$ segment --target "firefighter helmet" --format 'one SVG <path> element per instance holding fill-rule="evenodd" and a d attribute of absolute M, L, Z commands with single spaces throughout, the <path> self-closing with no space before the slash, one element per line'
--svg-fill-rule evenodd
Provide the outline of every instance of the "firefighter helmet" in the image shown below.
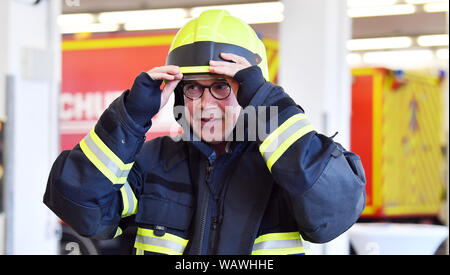
<path fill-rule="evenodd" d="M 179 66 L 182 74 L 190 74 L 209 73 L 209 60 L 224 61 L 220 56 L 222 52 L 235 54 L 245 58 L 253 65 L 258 65 L 261 69 L 265 79 L 269 80 L 266 52 L 264 45 L 255 32 L 250 26 L 239 19 L 232 16 L 225 10 L 210 10 L 202 12 L 199 17 L 191 20 L 183 27 L 178 32 L 173 40 L 167 57 L 166 64 Z"/>

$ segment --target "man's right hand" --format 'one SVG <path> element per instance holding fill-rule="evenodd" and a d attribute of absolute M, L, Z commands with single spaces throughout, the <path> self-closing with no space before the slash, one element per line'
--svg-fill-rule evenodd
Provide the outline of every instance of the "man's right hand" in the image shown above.
<path fill-rule="evenodd" d="M 159 112 L 159 110 L 165 106 L 170 96 L 173 92 L 175 88 L 183 77 L 178 66 L 169 65 L 167 66 L 156 67 L 147 72 L 143 72 L 138 76 L 136 78 L 129 94 L 126 99 L 125 104 L 128 113 L 135 121 L 137 123 L 143 126 L 150 125 L 151 118 Z M 166 81 L 162 92 L 160 88 L 162 81 Z"/>
<path fill-rule="evenodd" d="M 161 94 L 161 98 L 160 109 L 164 107 L 174 90 L 183 77 L 178 66 L 171 65 L 156 67 L 146 73 L 154 80 L 163 80 L 167 81 L 165 84 Z"/>

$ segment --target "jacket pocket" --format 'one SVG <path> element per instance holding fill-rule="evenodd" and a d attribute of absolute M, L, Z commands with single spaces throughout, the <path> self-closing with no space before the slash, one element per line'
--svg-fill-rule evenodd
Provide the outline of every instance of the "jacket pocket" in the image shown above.
<path fill-rule="evenodd" d="M 191 206 L 184 205 L 164 198 L 160 198 L 153 195 L 142 195 L 139 200 L 139 204 L 135 222 L 148 225 L 158 225 L 182 231 L 187 231 L 191 221 L 193 210 Z"/>
<path fill-rule="evenodd" d="M 152 195 L 141 195 L 139 202 L 138 211 L 135 219 L 138 224 L 138 228 L 134 246 L 136 250 L 136 254 L 162 254 L 179 255 L 183 254 L 188 242 L 188 230 L 192 216 L 192 207 Z"/>

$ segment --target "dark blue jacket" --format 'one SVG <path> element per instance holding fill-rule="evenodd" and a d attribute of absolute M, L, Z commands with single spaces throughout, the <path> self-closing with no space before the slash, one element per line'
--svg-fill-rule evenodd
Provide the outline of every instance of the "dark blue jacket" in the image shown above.
<path fill-rule="evenodd" d="M 52 166 L 43 202 L 63 220 L 83 236 L 102 239 L 117 237 L 132 218 L 138 225 L 135 247 L 137 254 L 155 253 L 168 254 L 304 254 L 304 240 L 317 243 L 328 242 L 341 234 L 355 223 L 365 206 L 365 177 L 360 158 L 325 136 L 316 132 L 306 118 L 302 109 L 278 86 L 263 81 L 258 67 L 254 66 L 239 72 L 235 77 L 241 83 L 237 99 L 241 106 L 278 106 L 275 129 L 269 127 L 275 117 L 258 113 L 256 120 L 267 125 L 267 135 L 262 138 L 251 139 L 249 127 L 245 127 L 245 140 L 228 142 L 225 154 L 217 155 L 209 145 L 200 141 L 187 141 L 189 129 L 177 139 L 162 137 L 145 142 L 145 135 L 152 123 L 137 123 L 136 116 L 131 116 L 126 102 L 131 91 L 126 91 L 107 108 L 92 131 L 72 150 L 62 152 Z M 142 73 L 136 80 L 133 88 L 156 86 L 149 77 Z M 242 116 L 238 123 L 248 123 L 249 116 Z M 176 94 L 176 104 L 180 103 L 180 94 Z"/>

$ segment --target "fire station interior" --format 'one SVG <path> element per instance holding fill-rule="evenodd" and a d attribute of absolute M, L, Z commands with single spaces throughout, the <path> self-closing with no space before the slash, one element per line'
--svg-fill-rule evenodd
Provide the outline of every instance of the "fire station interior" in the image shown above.
<path fill-rule="evenodd" d="M 138 73 L 164 64 L 170 44 L 178 29 L 205 10 L 220 8 L 250 24 L 266 47 L 270 81 L 281 86 L 306 112 L 310 121 L 319 132 L 329 137 L 339 132 L 333 139 L 360 156 L 366 175 L 366 206 L 358 221 L 338 238 L 323 244 L 309 243 L 307 255 L 449 255 L 448 214 L 449 165 L 448 107 L 449 103 L 448 72 L 449 52 L 448 48 L 449 0 L 204 0 L 8 0 L 0 2 L 0 166 L 0 255 L 47 254 L 53 255 L 102 254 L 130 254 L 135 232 L 132 226 L 118 238 L 99 241 L 82 237 L 43 204 L 42 199 L 53 162 L 62 150 L 70 150 L 92 129 L 102 113 L 124 90 L 129 89 Z M 147 140 L 169 134 L 177 126 L 169 103 L 153 120 L 153 125 L 146 136 Z"/>

